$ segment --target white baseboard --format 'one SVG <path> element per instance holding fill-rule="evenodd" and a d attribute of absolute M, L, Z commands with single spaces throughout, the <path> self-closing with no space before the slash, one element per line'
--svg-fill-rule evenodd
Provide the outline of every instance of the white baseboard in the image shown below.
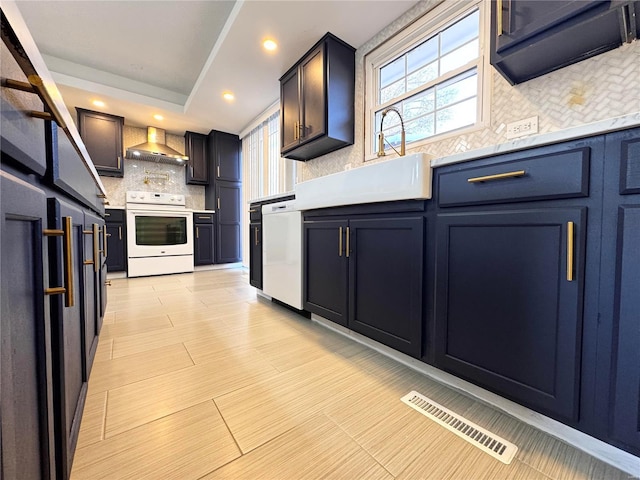
<path fill-rule="evenodd" d="M 532 410 L 502 397 L 395 350 L 369 338 L 317 315 L 311 314 L 311 320 L 329 329 L 348 337 L 425 375 L 435 381 L 476 399 L 495 408 L 588 454 L 598 459 L 630 474 L 633 478 L 638 477 L 640 470 L 640 458 Z"/>

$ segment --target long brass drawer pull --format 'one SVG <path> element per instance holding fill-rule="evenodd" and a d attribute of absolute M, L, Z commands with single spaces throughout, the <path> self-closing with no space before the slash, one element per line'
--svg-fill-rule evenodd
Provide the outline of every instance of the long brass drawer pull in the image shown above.
<path fill-rule="evenodd" d="M 501 0 L 497 0 L 496 4 L 496 8 L 497 30 L 497 34 L 498 36 L 502 36 L 504 32 L 503 31 L 503 1 Z"/>
<path fill-rule="evenodd" d="M 574 222 L 569 221 L 571 222 L 567 222 L 567 281 L 574 281 Z"/>
<path fill-rule="evenodd" d="M 104 258 L 108 257 L 107 256 L 108 246 L 108 238 L 112 236 L 112 234 L 108 233 L 107 232 L 106 225 L 104 225 L 102 229 L 101 228 L 103 235 L 103 242 L 104 244 L 102 252 L 104 254 Z"/>
<path fill-rule="evenodd" d="M 11 79 L 3 79 L 2 86 L 12 89 L 26 92 L 36 94 L 36 91 L 30 83 L 20 81 Z"/>
<path fill-rule="evenodd" d="M 254 232 L 254 243 L 256 247 L 258 244 L 258 240 L 259 228 L 257 227 L 255 227 Z"/>
<path fill-rule="evenodd" d="M 298 140 L 299 129 L 298 128 L 298 122 L 294 122 L 294 140 Z"/>
<path fill-rule="evenodd" d="M 46 120 L 52 121 L 54 119 L 53 115 L 47 112 L 34 111 L 30 111 L 29 114 L 31 117 Z"/>
<path fill-rule="evenodd" d="M 350 249 L 350 227 L 346 227 L 346 247 L 345 249 L 347 259 L 349 257 Z"/>
<path fill-rule="evenodd" d="M 218 196 L 217 201 L 217 208 L 219 211 L 221 207 L 220 206 L 220 199 Z"/>
<path fill-rule="evenodd" d="M 49 229 L 42 230 L 44 236 L 63 236 L 63 252 L 64 274 L 64 286 L 47 288 L 44 291 L 45 295 L 51 295 L 64 294 L 65 298 L 65 307 L 74 307 L 73 283 L 72 246 L 72 217 L 63 217 L 63 230 Z"/>
<path fill-rule="evenodd" d="M 524 176 L 527 172 L 524 170 L 519 170 L 517 171 L 507 172 L 499 174 L 490 175 L 478 177 L 469 178 L 467 181 L 470 183 L 479 183 L 481 182 L 497 180 L 509 178 L 515 178 Z"/>
<path fill-rule="evenodd" d="M 254 213 L 258 212 L 258 209 L 249 209 L 248 213 L 249 212 L 250 213 Z"/>
<path fill-rule="evenodd" d="M 93 238 L 94 260 L 94 271 L 98 273 L 100 265 L 99 254 L 100 253 L 99 246 L 99 228 L 97 223 L 94 223 L 92 227 L 93 231 Z M 105 251 L 105 258 L 106 256 L 106 236 L 104 239 L 105 243 L 104 247 Z M 104 230 L 106 233 L 106 225 Z"/>
<path fill-rule="evenodd" d="M 339 227 L 339 256 L 342 256 L 342 227 Z"/>
<path fill-rule="evenodd" d="M 122 240 L 122 228 L 120 225 L 118 228 L 119 240 Z"/>
<path fill-rule="evenodd" d="M 199 228 L 200 227 L 196 226 L 196 239 L 199 239 Z"/>

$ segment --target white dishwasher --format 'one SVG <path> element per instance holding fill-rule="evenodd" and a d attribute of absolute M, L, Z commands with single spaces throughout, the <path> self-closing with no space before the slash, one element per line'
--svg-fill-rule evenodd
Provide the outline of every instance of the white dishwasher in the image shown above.
<path fill-rule="evenodd" d="M 289 200 L 262 206 L 263 224 L 263 292 L 273 298 L 299 310 L 302 310 L 302 218 L 301 211 L 297 210 L 295 200 Z"/>

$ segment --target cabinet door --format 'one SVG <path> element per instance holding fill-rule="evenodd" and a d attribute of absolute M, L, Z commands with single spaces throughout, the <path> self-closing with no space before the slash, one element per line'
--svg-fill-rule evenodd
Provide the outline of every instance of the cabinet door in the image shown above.
<path fill-rule="evenodd" d="M 54 432 L 53 427 L 54 407 L 52 395 L 52 375 L 50 337 L 50 310 L 45 302 L 44 289 L 50 283 L 43 277 L 48 268 L 47 245 L 42 233 L 46 225 L 46 199 L 43 192 L 0 170 L 0 221 L 1 245 L 0 278 L 2 305 L 0 333 L 0 383 L 0 408 L 2 412 L 0 427 L 0 477 L 7 479 L 42 479 L 55 478 Z"/>
<path fill-rule="evenodd" d="M 124 271 L 126 270 L 126 237 L 125 224 L 121 222 L 107 222 L 106 227 L 108 236 L 107 239 L 107 250 L 108 254 L 106 260 L 106 265 L 109 272 Z"/>
<path fill-rule="evenodd" d="M 324 53 L 324 43 L 306 57 L 300 65 L 300 83 L 301 111 L 300 142 L 306 142 L 325 134 L 326 130 L 326 105 L 325 82 Z"/>
<path fill-rule="evenodd" d="M 78 115 L 78 130 L 99 175 L 122 177 L 124 172 L 123 165 L 123 143 L 122 134 L 124 119 L 120 117 L 92 111 L 76 108 Z"/>
<path fill-rule="evenodd" d="M 552 27 L 570 18 L 603 3 L 597 0 L 546 0 L 542 3 L 538 0 L 509 0 L 511 1 L 495 2 L 497 6 L 502 6 L 502 11 L 496 14 L 502 16 L 502 31 L 497 32 L 497 51 L 500 52 Z"/>
<path fill-rule="evenodd" d="M 349 274 L 349 328 L 398 350 L 418 358 L 421 354 L 423 276 L 424 217 L 417 218 L 350 220 L 347 233 L 350 263 Z"/>
<path fill-rule="evenodd" d="M 557 418 L 568 420 L 577 420 L 580 370 L 586 209 L 577 207 L 562 209 L 481 212 L 439 215 L 437 219 L 436 298 L 436 364 L 440 367 L 499 394 Z"/>
<path fill-rule="evenodd" d="M 635 454 L 640 454 L 640 296 L 639 292 L 640 282 L 640 251 L 637 246 L 640 235 L 640 204 L 631 206 L 621 206 L 619 212 L 619 230 L 615 300 L 615 310 L 617 318 L 617 334 L 614 341 L 614 365 L 612 433 L 614 438 L 632 447 Z"/>
<path fill-rule="evenodd" d="M 250 284 L 258 289 L 262 289 L 263 280 L 262 269 L 262 232 L 261 223 L 251 223 L 249 230 L 250 237 L 249 239 L 250 245 L 249 252 Z"/>
<path fill-rule="evenodd" d="M 207 146 L 207 136 L 191 132 L 186 132 L 185 137 L 185 143 L 186 155 L 190 158 L 185 170 L 186 174 L 186 184 L 209 185 L 209 180 Z"/>
<path fill-rule="evenodd" d="M 215 131 L 215 164 L 216 166 L 215 179 L 232 182 L 238 182 L 242 181 L 242 172 L 240 160 L 240 151 L 241 145 L 239 136 L 223 132 Z"/>
<path fill-rule="evenodd" d="M 346 239 L 346 232 L 349 223 L 345 220 L 333 220 L 329 221 L 305 221 L 303 229 L 304 238 L 303 281 L 303 295 L 304 309 L 344 326 L 348 326 L 348 263 Z"/>
<path fill-rule="evenodd" d="M 282 154 L 298 145 L 299 126 L 300 114 L 299 81 L 298 69 L 294 69 L 290 74 L 281 80 L 281 97 L 280 120 L 280 128 L 281 150 Z"/>
<path fill-rule="evenodd" d="M 241 247 L 241 187 L 240 183 L 223 182 L 221 181 L 216 183 L 216 195 L 218 202 L 216 216 L 217 220 L 216 227 L 216 263 L 227 263 L 238 262 L 242 260 Z"/>
<path fill-rule="evenodd" d="M 71 268 L 73 279 L 71 290 L 74 298 L 73 305 L 67 306 L 62 295 L 50 296 L 54 385 L 54 402 L 59 406 L 55 424 L 56 438 L 59 451 L 58 471 L 61 478 L 67 478 L 70 472 L 86 396 L 88 375 L 86 359 L 84 293 L 84 254 L 83 241 L 84 219 L 83 212 L 70 204 L 53 198 L 48 198 L 48 221 L 50 229 L 62 229 L 65 217 L 71 217 L 72 241 L 70 255 L 67 255 L 62 237 L 49 237 L 49 261 L 50 281 L 52 285 L 63 285 L 67 269 Z"/>
<path fill-rule="evenodd" d="M 214 228 L 213 224 L 194 224 L 194 265 L 210 265 L 214 263 Z"/>
<path fill-rule="evenodd" d="M 87 366 L 87 377 L 89 374 L 98 343 L 101 314 L 101 298 L 100 271 L 102 260 L 101 248 L 102 232 L 102 220 L 90 212 L 85 212 L 84 235 L 84 273 L 84 293 L 85 343 L 85 362 Z"/>

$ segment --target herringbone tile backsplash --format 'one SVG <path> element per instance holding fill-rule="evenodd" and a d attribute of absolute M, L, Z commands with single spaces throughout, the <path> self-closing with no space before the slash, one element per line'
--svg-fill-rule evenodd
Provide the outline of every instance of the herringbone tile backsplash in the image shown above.
<path fill-rule="evenodd" d="M 539 134 L 567 129 L 640 111 L 640 41 L 636 40 L 619 48 L 513 87 L 488 64 L 489 118 L 485 120 L 484 126 L 474 131 L 437 140 L 409 152 L 425 152 L 436 158 L 506 142 L 506 123 L 538 115 Z M 395 21 L 364 45 L 356 52 L 355 133 L 355 144 L 332 153 L 300 164 L 298 168 L 298 182 L 364 165 L 364 87 L 363 56 L 442 1 L 426 0 L 417 5 Z"/>

